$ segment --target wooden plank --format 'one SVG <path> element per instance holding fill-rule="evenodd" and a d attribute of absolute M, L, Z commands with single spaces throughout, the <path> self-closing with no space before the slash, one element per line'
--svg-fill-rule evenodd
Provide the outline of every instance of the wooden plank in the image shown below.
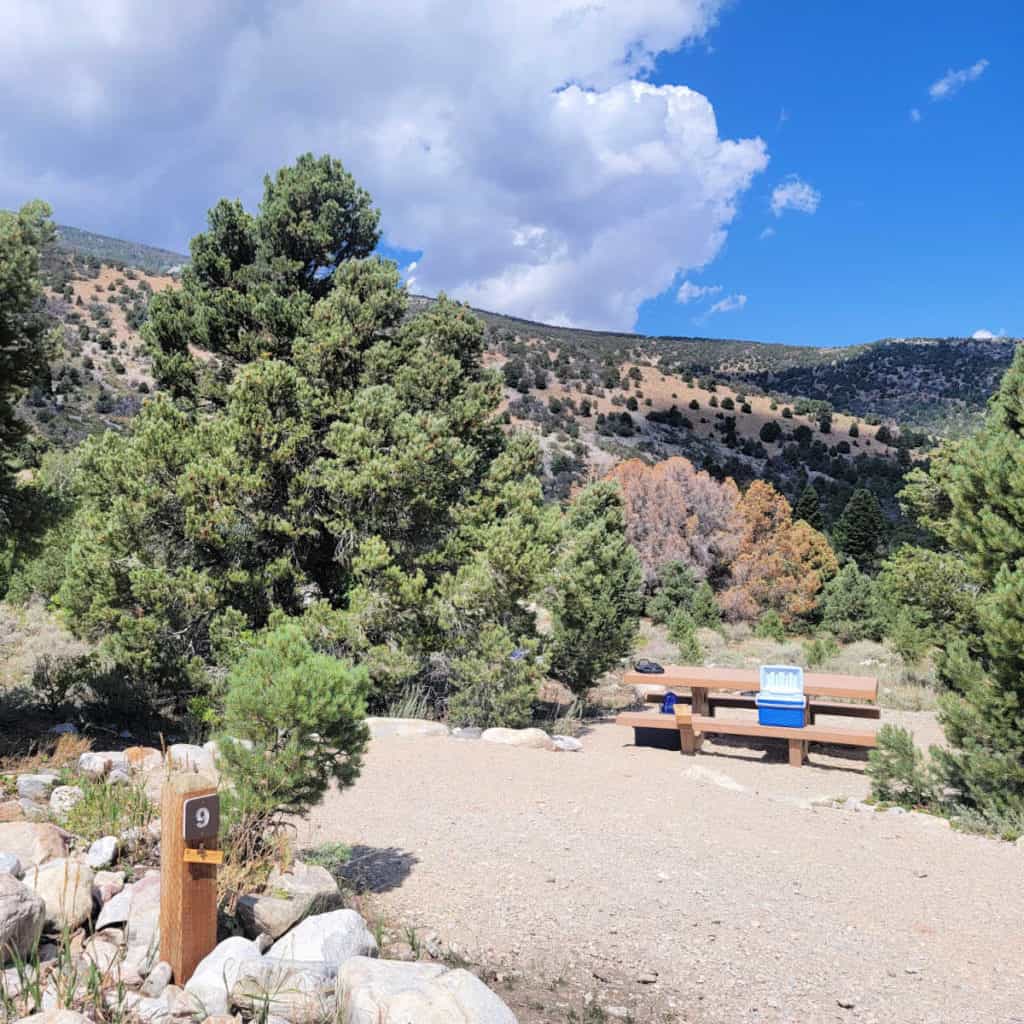
<path fill-rule="evenodd" d="M 732 691 L 755 691 L 759 689 L 759 674 L 756 670 L 667 665 L 664 673 L 655 675 L 631 671 L 624 674 L 623 681 L 627 686 L 656 685 L 671 689 L 676 687 L 714 689 Z M 811 696 L 877 701 L 878 684 L 876 678 L 826 673 L 804 673 L 804 693 Z"/>
<path fill-rule="evenodd" d="M 194 772 L 183 772 L 169 775 L 163 787 L 161 805 L 161 859 L 160 958 L 171 965 L 175 983 L 182 986 L 188 981 L 199 962 L 217 945 L 217 902 L 216 863 L 186 863 L 184 833 L 184 805 L 187 798 L 216 795 L 216 783 L 210 775 Z M 217 849 L 217 840 L 204 843 L 206 849 Z"/>
<path fill-rule="evenodd" d="M 803 765 L 806 755 L 806 743 L 793 739 L 788 740 L 789 756 L 789 765 L 792 767 L 799 767 Z"/>
<path fill-rule="evenodd" d="M 862 718 L 879 719 L 881 715 L 881 708 L 874 704 L 858 704 L 819 700 L 811 700 L 808 705 L 812 722 L 817 714 Z M 727 695 L 711 693 L 708 698 L 710 708 L 756 709 L 756 698 L 738 695 Z M 665 693 L 649 693 L 645 697 L 646 703 L 661 704 Z M 677 694 L 677 704 L 690 705 L 692 700 L 690 693 Z"/>
<path fill-rule="evenodd" d="M 755 722 L 741 722 L 694 715 L 692 719 L 692 728 L 702 732 L 757 737 L 794 739 L 805 742 L 872 747 L 877 745 L 877 735 L 874 731 L 849 729 L 828 725 L 817 725 L 794 728 L 761 725 Z"/>
<path fill-rule="evenodd" d="M 675 730 L 679 727 L 676 715 L 662 714 L 658 712 L 624 712 L 616 716 L 615 721 L 616 725 L 634 728 L 645 728 Z"/>

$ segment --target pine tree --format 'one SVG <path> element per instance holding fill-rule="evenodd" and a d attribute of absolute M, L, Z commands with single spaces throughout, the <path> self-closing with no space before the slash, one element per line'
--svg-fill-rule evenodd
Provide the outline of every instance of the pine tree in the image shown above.
<path fill-rule="evenodd" d="M 808 484 L 802 492 L 793 511 L 793 519 L 797 521 L 802 520 L 818 531 L 825 531 L 825 520 L 820 504 L 820 500 L 817 490 L 812 484 Z"/>
<path fill-rule="evenodd" d="M 861 488 L 853 492 L 834 528 L 834 538 L 839 550 L 853 558 L 861 568 L 871 566 L 883 542 L 888 526 L 875 495 L 871 491 Z"/>
<path fill-rule="evenodd" d="M 682 664 L 699 665 L 703 664 L 703 653 L 696 632 L 696 625 L 690 613 L 683 609 L 679 609 L 672 616 L 668 624 L 668 637 L 676 645 L 678 658 Z"/>
<path fill-rule="evenodd" d="M 45 310 L 39 264 L 41 250 L 53 237 L 54 228 L 49 220 L 50 208 L 44 203 L 34 200 L 16 213 L 0 210 L 0 474 L 2 474 L 13 447 L 24 436 L 25 424 L 15 416 L 14 408 L 21 395 L 45 373 L 47 365 L 49 321 Z"/>
<path fill-rule="evenodd" d="M 583 490 L 570 505 L 566 516 L 563 549 L 556 565 L 553 586 L 548 604 L 552 616 L 551 665 L 553 674 L 580 695 L 633 649 L 642 608 L 642 570 L 639 557 L 626 538 L 625 520 L 619 488 L 604 480 Z"/>
<path fill-rule="evenodd" d="M 951 504 L 951 512 L 942 529 L 943 537 L 979 577 L 983 587 L 978 603 L 983 653 L 975 668 L 960 650 L 958 691 L 942 697 L 939 713 L 950 749 L 936 751 L 947 784 L 960 793 L 959 799 L 996 822 L 1014 818 L 1024 829 L 1024 351 L 1019 347 L 990 407 L 983 429 L 965 442 L 943 468 L 941 484 Z M 956 670 L 956 664 L 948 664 L 945 671 Z"/>

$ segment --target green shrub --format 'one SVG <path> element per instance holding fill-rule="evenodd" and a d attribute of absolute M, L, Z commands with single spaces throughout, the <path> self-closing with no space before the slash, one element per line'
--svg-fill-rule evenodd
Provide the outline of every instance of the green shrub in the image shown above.
<path fill-rule="evenodd" d="M 861 572 L 853 561 L 846 564 L 823 588 L 819 604 L 822 626 L 845 643 L 863 639 L 881 639 L 881 625 L 875 584 L 872 578 Z"/>
<path fill-rule="evenodd" d="M 923 754 L 915 745 L 912 734 L 904 728 L 886 724 L 878 732 L 878 747 L 870 752 L 866 772 L 871 782 L 873 795 L 878 801 L 909 807 L 925 806 L 931 803 L 937 798 L 937 785 L 934 773 Z"/>
<path fill-rule="evenodd" d="M 814 668 L 822 666 L 830 659 L 839 653 L 840 647 L 834 637 L 826 634 L 821 636 L 816 636 L 804 643 L 803 647 L 806 663 L 809 668 Z"/>
<path fill-rule="evenodd" d="M 543 664 L 536 658 L 536 642 L 531 640 L 527 646 L 517 646 L 509 632 L 502 626 L 490 625 L 484 628 L 471 647 L 452 661 L 448 710 L 448 721 L 454 726 L 470 725 L 482 728 L 497 727 L 522 728 L 530 723 L 533 705 L 544 677 Z"/>
<path fill-rule="evenodd" d="M 225 822 L 248 843 L 255 843 L 285 815 L 303 815 L 322 798 L 332 780 L 342 787 L 352 784 L 360 772 L 368 731 L 364 721 L 368 679 L 366 670 L 314 651 L 297 624 L 289 623 L 263 633 L 226 676 L 222 735 L 219 739 L 219 765 L 229 784 L 225 792 Z"/>
<path fill-rule="evenodd" d="M 155 817 L 156 810 L 146 794 L 144 785 L 140 782 L 117 784 L 86 779 L 74 779 L 75 784 L 82 789 L 84 797 L 70 808 L 62 822 L 63 826 L 70 832 L 81 837 L 89 843 L 108 835 L 118 836 L 130 829 L 144 830 Z"/>
<path fill-rule="evenodd" d="M 711 587 L 707 582 L 703 580 L 693 592 L 689 607 L 690 613 L 698 627 L 717 628 L 721 625 L 721 611 Z"/>
<path fill-rule="evenodd" d="M 919 663 L 931 645 L 929 634 L 923 627 L 921 615 L 910 607 L 902 606 L 893 612 L 886 631 L 890 646 L 910 665 Z"/>
<path fill-rule="evenodd" d="M 703 652 L 696 634 L 696 624 L 689 612 L 683 609 L 678 609 L 671 617 L 668 624 L 668 631 L 669 639 L 676 645 L 680 662 L 684 664 L 699 665 L 703 663 Z"/>
<path fill-rule="evenodd" d="M 771 639 L 779 643 L 784 642 L 786 637 L 784 625 L 778 613 L 771 608 L 761 616 L 753 630 L 755 636 L 764 639 Z"/>
<path fill-rule="evenodd" d="M 646 602 L 646 613 L 655 623 L 667 623 L 675 611 L 680 608 L 690 609 L 697 584 L 692 570 L 684 563 L 679 560 L 665 564 L 659 571 L 660 584 L 655 595 Z"/>

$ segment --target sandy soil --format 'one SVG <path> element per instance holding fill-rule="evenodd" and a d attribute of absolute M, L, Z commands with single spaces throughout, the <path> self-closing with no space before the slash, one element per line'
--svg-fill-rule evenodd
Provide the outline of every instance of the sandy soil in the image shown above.
<path fill-rule="evenodd" d="M 703 1022 L 885 1022 L 947 1024 L 1024 1022 L 1024 850 L 993 840 L 958 834 L 936 819 L 810 806 L 811 797 L 867 794 L 862 762 L 812 755 L 814 765 L 789 769 L 783 750 L 719 745 L 696 757 L 632 745 L 632 732 L 601 722 L 583 736 L 584 753 L 560 754 L 443 738 L 373 740 L 362 777 L 350 792 L 331 795 L 304 827 L 303 841 L 354 843 L 354 862 L 388 916 L 437 933 L 476 960 L 515 973 L 507 996 L 523 1022 L 617 1019 Z M 885 718 L 911 724 L 924 744 L 938 733 L 928 713 L 887 713 Z M 608 1017 L 582 1014 L 585 997 L 608 1009 Z"/>

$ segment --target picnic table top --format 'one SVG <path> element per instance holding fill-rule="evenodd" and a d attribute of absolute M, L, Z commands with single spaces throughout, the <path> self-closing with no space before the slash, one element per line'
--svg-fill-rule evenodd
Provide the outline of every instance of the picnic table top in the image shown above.
<path fill-rule="evenodd" d="M 759 671 L 754 669 L 710 668 L 693 666 L 665 665 L 662 675 L 627 671 L 622 679 L 626 685 L 662 686 L 666 689 L 677 688 L 697 688 L 732 691 L 755 691 L 759 689 Z M 878 683 L 876 678 L 828 673 L 804 673 L 804 692 L 809 696 L 844 698 L 873 702 L 877 700 Z"/>

